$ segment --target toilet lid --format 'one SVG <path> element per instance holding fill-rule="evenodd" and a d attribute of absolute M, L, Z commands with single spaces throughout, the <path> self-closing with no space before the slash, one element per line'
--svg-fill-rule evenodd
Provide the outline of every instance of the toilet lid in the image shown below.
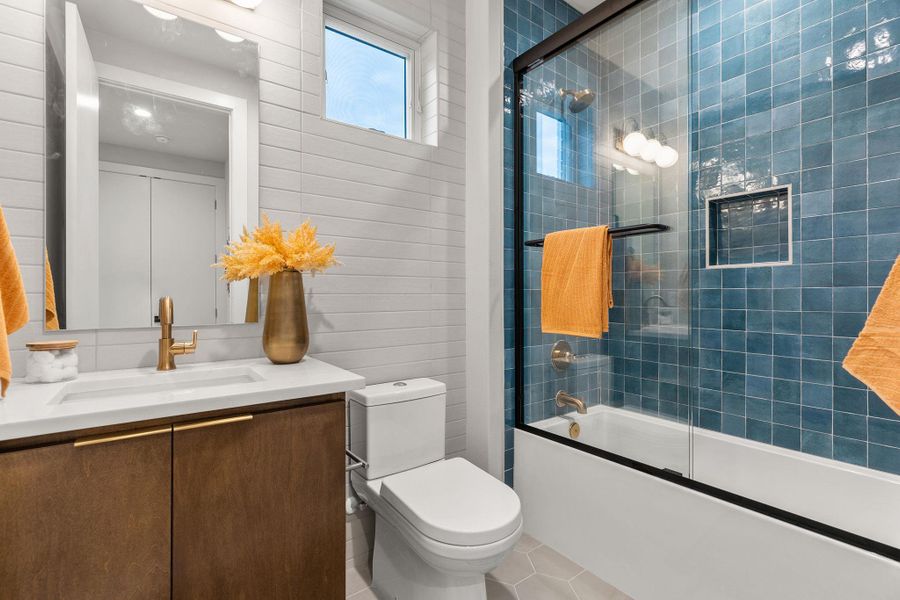
<path fill-rule="evenodd" d="M 421 532 L 432 539 L 449 544 L 465 546 L 484 545 L 498 541 L 514 533 L 521 523 L 520 500 L 512 489 L 462 458 L 439 461 L 384 478 L 380 495 Z"/>

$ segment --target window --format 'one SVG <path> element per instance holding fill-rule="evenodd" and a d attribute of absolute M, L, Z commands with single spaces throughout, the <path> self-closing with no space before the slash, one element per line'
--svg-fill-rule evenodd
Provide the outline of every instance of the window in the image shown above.
<path fill-rule="evenodd" d="M 568 155 L 570 144 L 569 125 L 563 120 L 539 111 L 536 114 L 536 170 L 540 174 L 571 182 L 571 166 Z"/>
<path fill-rule="evenodd" d="M 344 13 L 338 18 L 328 14 L 325 21 L 325 118 L 400 137 L 414 139 L 415 95 L 414 67 L 415 53 L 411 44 L 395 36 L 388 37 L 389 32 Z"/>

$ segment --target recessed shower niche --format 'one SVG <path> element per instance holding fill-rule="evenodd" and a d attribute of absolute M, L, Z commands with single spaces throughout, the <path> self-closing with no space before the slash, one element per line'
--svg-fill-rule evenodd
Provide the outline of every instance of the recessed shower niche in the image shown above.
<path fill-rule="evenodd" d="M 706 205 L 707 220 L 706 253 L 708 268 L 724 268 L 754 266 L 767 266 L 792 263 L 792 224 L 791 185 L 785 185 L 751 192 L 732 194 L 708 199 Z"/>

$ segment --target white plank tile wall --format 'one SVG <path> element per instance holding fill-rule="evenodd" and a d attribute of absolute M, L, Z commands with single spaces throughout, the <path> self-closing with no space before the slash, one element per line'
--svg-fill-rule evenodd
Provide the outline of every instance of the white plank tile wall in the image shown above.
<path fill-rule="evenodd" d="M 465 282 L 464 277 L 465 3 L 457 0 L 372 0 L 390 10 L 416 21 L 433 32 L 427 47 L 433 67 L 423 72 L 429 144 L 417 144 L 323 119 L 322 0 L 267 0 L 255 11 L 246 11 L 221 0 L 157 0 L 153 5 L 173 7 L 209 24 L 222 23 L 260 41 L 260 209 L 290 228 L 311 217 L 324 241 L 335 241 L 344 266 L 307 281 L 313 355 L 364 375 L 370 383 L 413 377 L 434 377 L 448 385 L 447 454 L 458 455 L 465 451 Z M 24 374 L 24 342 L 42 337 L 43 132 L 43 0 L 0 0 L 0 199 L 23 270 L 32 321 L 11 339 L 16 375 Z M 148 331 L 85 331 L 66 335 L 80 340 L 81 370 L 112 369 L 154 364 L 158 332 Z M 260 325 L 201 328 L 200 349 L 188 362 L 261 356 Z M 347 519 L 347 565 L 363 565 L 369 555 L 373 530 L 370 512 Z"/>

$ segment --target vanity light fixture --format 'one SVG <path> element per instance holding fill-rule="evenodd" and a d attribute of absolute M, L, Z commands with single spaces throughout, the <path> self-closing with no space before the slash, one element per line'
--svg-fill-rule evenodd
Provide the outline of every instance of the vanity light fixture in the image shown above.
<path fill-rule="evenodd" d="M 665 144 L 660 147 L 655 158 L 655 163 L 661 168 L 667 168 L 673 166 L 677 161 L 679 156 L 677 151 L 669 145 Z"/>
<path fill-rule="evenodd" d="M 245 8 L 251 10 L 255 10 L 262 2 L 262 0 L 229 0 L 234 4 L 240 7 Z"/>
<path fill-rule="evenodd" d="M 151 15 L 157 18 L 165 21 L 169 21 L 176 20 L 178 17 L 175 15 L 157 8 L 143 4 L 143 8 Z"/>
<path fill-rule="evenodd" d="M 639 131 L 635 131 L 626 135 L 622 143 L 623 148 L 628 155 L 633 156 L 638 156 L 643 148 L 647 141 L 646 137 Z"/>
<path fill-rule="evenodd" d="M 654 162 L 655 159 L 661 147 L 660 141 L 655 138 L 649 138 L 640 150 L 639 154 L 642 159 L 647 162 Z"/>
<path fill-rule="evenodd" d="M 140 118 L 148 118 L 152 117 L 152 113 L 148 110 L 142 107 L 136 106 L 132 109 L 134 115 Z"/>
<path fill-rule="evenodd" d="M 216 34 L 221 38 L 226 41 L 232 43 L 240 43 L 245 41 L 245 38 L 243 38 L 234 34 L 217 29 L 215 29 Z"/>
<path fill-rule="evenodd" d="M 638 156 L 641 150 L 648 140 L 641 131 L 636 119 L 632 118 L 628 120 L 626 127 L 629 132 L 622 140 L 622 150 L 630 156 Z"/>

